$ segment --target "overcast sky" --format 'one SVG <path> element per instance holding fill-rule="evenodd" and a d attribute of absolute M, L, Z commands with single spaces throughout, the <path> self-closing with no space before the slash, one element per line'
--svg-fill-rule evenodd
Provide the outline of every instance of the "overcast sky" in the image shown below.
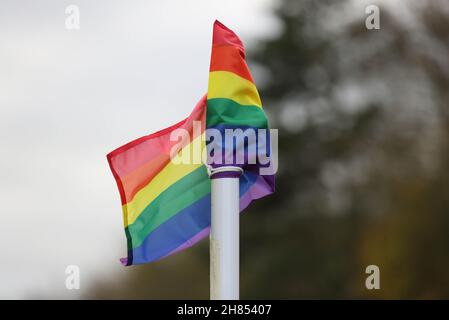
<path fill-rule="evenodd" d="M 0 298 L 29 298 L 43 296 L 49 297 L 76 298 L 88 289 L 89 279 L 119 272 L 122 268 L 118 259 L 125 255 L 126 246 L 119 195 L 105 157 L 108 152 L 129 141 L 177 122 L 187 116 L 196 102 L 206 91 L 213 21 L 217 18 L 237 32 L 247 45 L 275 31 L 278 27 L 270 12 L 273 5 L 269 0 L 233 1 L 214 1 L 208 0 L 191 2 L 183 1 L 32 1 L 2 0 L 0 4 L 0 198 L 2 202 L 0 230 Z M 65 290 L 65 267 L 71 263 L 81 267 L 81 291 Z M 79 5 L 81 30 L 66 30 L 66 7 L 71 4 Z"/>

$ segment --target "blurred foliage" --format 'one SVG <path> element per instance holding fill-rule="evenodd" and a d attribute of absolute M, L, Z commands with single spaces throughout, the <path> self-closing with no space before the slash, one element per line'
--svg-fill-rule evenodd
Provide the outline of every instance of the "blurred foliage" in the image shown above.
<path fill-rule="evenodd" d="M 381 30 L 366 30 L 364 8 L 354 13 L 353 1 L 305 1 L 283 0 L 275 11 L 281 25 L 280 33 L 258 43 L 252 51 L 251 68 L 255 69 L 261 94 L 273 128 L 279 128 L 279 169 L 276 193 L 251 205 L 241 219 L 241 297 L 250 299 L 354 298 L 449 298 L 449 174 L 447 167 L 449 160 L 449 9 L 446 1 L 414 1 L 407 7 L 408 15 L 381 8 Z M 88 298 L 209 298 L 208 242 L 204 241 L 195 248 L 146 266 L 128 268 L 114 286 L 109 279 L 94 285 Z M 381 275 L 381 290 L 365 289 L 365 268 L 371 264 L 379 265 Z"/>

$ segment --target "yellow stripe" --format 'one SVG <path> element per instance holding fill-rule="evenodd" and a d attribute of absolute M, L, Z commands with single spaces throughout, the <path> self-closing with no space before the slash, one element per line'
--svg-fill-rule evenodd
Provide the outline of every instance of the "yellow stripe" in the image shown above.
<path fill-rule="evenodd" d="M 253 105 L 263 107 L 257 90 L 253 83 L 231 72 L 223 71 L 215 71 L 209 73 L 209 83 L 207 99 L 220 98 L 226 98 L 231 99 L 241 105 Z"/>
<path fill-rule="evenodd" d="M 180 179 L 192 172 L 203 165 L 202 163 L 195 163 L 183 164 L 185 163 L 175 164 L 171 160 L 148 184 L 136 193 L 132 201 L 124 205 L 123 206 L 124 221 L 125 227 L 133 223 L 144 209 L 158 196 L 165 190 Z M 180 152 L 190 152 L 190 159 L 194 160 L 194 152 L 199 152 L 194 149 L 200 147 L 201 153 L 204 147 L 205 133 L 203 132 L 201 136 L 196 137 L 190 144 L 185 146 Z"/>

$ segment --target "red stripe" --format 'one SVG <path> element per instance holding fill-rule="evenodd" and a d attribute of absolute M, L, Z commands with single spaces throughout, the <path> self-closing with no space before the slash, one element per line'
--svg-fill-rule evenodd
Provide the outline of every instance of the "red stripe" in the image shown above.
<path fill-rule="evenodd" d="M 130 202 L 138 191 L 144 187 L 166 166 L 170 161 L 170 157 L 167 157 L 164 153 L 151 161 L 141 166 L 126 176 L 121 178 L 124 189 L 125 202 L 121 204 L 124 204 Z"/>
<path fill-rule="evenodd" d="M 229 45 L 224 45 L 220 46 L 213 46 L 211 60 L 210 71 L 227 71 L 232 72 L 254 83 L 254 82 L 247 65 L 240 51 L 237 47 Z"/>
<path fill-rule="evenodd" d="M 206 104 L 206 96 L 203 96 L 201 100 L 198 102 L 190 116 L 186 119 L 170 127 L 152 134 L 137 139 L 121 147 L 120 147 L 108 154 L 108 159 L 112 168 L 113 167 L 118 177 L 122 177 L 126 176 L 138 168 L 163 154 L 169 159 L 170 155 L 170 151 L 173 146 L 179 142 L 175 141 L 170 141 L 169 137 L 171 132 L 178 128 L 182 128 L 188 131 L 192 140 L 193 124 L 193 120 L 202 121 L 202 131 L 204 131 L 205 124 Z"/>
<path fill-rule="evenodd" d="M 188 131 L 190 136 L 190 141 L 184 141 L 182 147 L 188 144 L 193 138 L 193 120 L 201 121 L 201 132 L 205 131 L 206 101 L 206 94 L 197 104 L 189 117 L 182 121 L 172 126 L 147 136 L 142 137 L 114 150 L 107 155 L 108 162 L 117 184 L 120 194 L 122 204 L 129 202 L 140 189 L 151 181 L 158 172 L 163 169 L 170 160 L 170 151 L 173 146 L 180 142 L 174 141 L 169 141 L 170 133 L 177 128 L 182 128 Z"/>
<path fill-rule="evenodd" d="M 218 45 L 230 45 L 238 48 L 241 53 L 243 58 L 245 58 L 245 52 L 244 47 L 242 42 L 236 34 L 217 20 L 216 20 L 214 24 L 213 33 L 213 46 Z"/>
<path fill-rule="evenodd" d="M 126 203 L 126 199 L 124 190 L 121 180 L 116 171 L 112 163 L 111 153 L 107 155 L 107 159 L 111 170 L 115 179 L 119 190 L 121 201 L 122 204 Z M 127 225 L 126 216 L 125 218 L 125 225 Z"/>

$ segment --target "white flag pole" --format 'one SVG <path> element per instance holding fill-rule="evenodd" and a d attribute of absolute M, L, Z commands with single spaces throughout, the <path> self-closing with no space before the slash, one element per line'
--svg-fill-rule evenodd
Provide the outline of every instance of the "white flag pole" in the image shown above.
<path fill-rule="evenodd" d="M 210 257 L 210 296 L 212 300 L 239 300 L 239 178 L 243 170 L 238 167 L 228 166 L 210 169 L 211 185 L 211 212 Z"/>

